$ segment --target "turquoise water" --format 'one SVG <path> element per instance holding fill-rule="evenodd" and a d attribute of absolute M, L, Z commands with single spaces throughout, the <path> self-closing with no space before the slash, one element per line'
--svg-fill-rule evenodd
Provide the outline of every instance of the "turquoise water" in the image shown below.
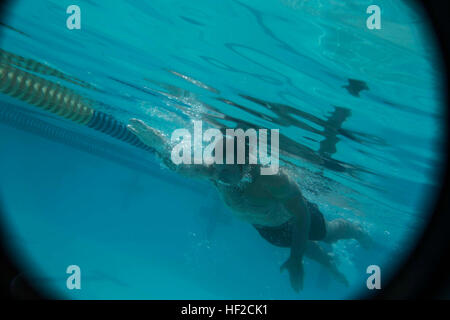
<path fill-rule="evenodd" d="M 327 219 L 342 217 L 364 225 L 377 243 L 377 250 L 365 251 L 353 240 L 342 241 L 332 246 L 340 267 L 350 282 L 348 289 L 336 282 L 316 263 L 305 258 L 305 289 L 297 294 L 291 289 L 287 274 L 278 272 L 290 251 L 270 245 L 248 224 L 233 217 L 210 184 L 176 175 L 160 165 L 155 156 L 82 126 L 57 117 L 4 94 L 0 95 L 2 107 L 17 110 L 68 131 L 76 138 L 55 140 L 0 121 L 0 185 L 4 222 L 11 253 L 34 285 L 58 297 L 73 299 L 330 299 L 354 298 L 368 293 L 366 267 L 375 264 L 382 268 L 382 287 L 416 242 L 428 219 L 429 207 L 439 186 L 440 150 L 443 128 L 443 91 L 436 47 L 426 20 L 405 1 L 376 1 L 382 9 L 382 30 L 366 29 L 366 9 L 372 1 L 229 0 L 76 1 L 81 9 L 81 30 L 66 29 L 66 8 L 73 2 L 22 0 L 11 6 L 3 18 L 1 46 L 4 50 L 34 60 L 88 83 L 86 88 L 58 78 L 46 77 L 94 101 L 93 107 L 127 123 L 130 118 L 139 118 L 169 135 L 176 128 L 191 128 L 193 120 L 204 120 L 209 126 L 279 128 L 282 165 L 290 171 L 307 199 L 317 204 Z M 82 273 L 82 290 L 66 289 L 67 265 L 79 265 Z M 352 78 L 366 88 L 357 94 L 347 87 Z M 90 148 L 74 148 L 73 139 Z"/>

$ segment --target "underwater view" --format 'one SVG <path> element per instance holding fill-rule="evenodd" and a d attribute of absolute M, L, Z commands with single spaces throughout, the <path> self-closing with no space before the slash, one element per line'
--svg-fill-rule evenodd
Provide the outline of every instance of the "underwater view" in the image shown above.
<path fill-rule="evenodd" d="M 374 270 L 381 274 L 374 288 L 386 285 L 417 244 L 428 221 L 441 178 L 445 124 L 443 87 L 439 51 L 428 21 L 412 1 L 378 0 L 382 24 L 369 29 L 372 1 L 294 0 L 111 0 L 46 1 L 11 0 L 0 20 L 0 200 L 3 241 L 29 284 L 55 299 L 358 299 L 374 293 L 368 279 Z M 228 159 L 229 129 L 245 130 L 244 146 L 252 146 L 251 132 L 257 132 L 259 163 L 252 163 L 251 151 L 239 161 L 239 149 Z M 219 139 L 222 135 L 227 161 L 219 162 Z M 73 287 L 70 277 L 74 270 L 81 276 Z M 210 164 L 205 153 L 213 148 Z M 271 166 L 263 162 L 263 148 Z"/>

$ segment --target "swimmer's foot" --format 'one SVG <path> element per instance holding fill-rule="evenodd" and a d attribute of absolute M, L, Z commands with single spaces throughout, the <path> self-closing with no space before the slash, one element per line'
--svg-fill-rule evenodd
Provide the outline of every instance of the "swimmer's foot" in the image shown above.
<path fill-rule="evenodd" d="M 327 253 L 326 257 L 326 261 L 323 265 L 328 269 L 331 274 L 332 277 L 338 282 L 342 284 L 347 287 L 349 286 L 349 283 L 345 275 L 337 269 L 336 256 L 332 253 Z"/>
<path fill-rule="evenodd" d="M 346 277 L 343 273 L 340 272 L 338 273 L 334 275 L 333 275 L 336 280 L 340 283 L 342 284 L 347 288 L 349 287 L 349 283 Z"/>
<path fill-rule="evenodd" d="M 337 266 L 333 263 L 330 267 L 330 271 L 333 278 L 338 282 L 342 284 L 346 287 L 349 287 L 349 283 L 345 275 L 337 269 Z"/>
<path fill-rule="evenodd" d="M 281 272 L 285 269 L 287 269 L 289 273 L 290 280 L 291 286 L 294 290 L 294 291 L 298 292 L 303 289 L 303 282 L 304 272 L 303 263 L 302 259 L 296 259 L 291 257 L 283 263 L 283 264 L 280 268 L 280 272 Z"/>

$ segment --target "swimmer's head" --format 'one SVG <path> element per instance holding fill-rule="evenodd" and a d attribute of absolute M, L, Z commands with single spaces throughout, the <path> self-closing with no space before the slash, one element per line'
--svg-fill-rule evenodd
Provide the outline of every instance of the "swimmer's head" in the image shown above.
<path fill-rule="evenodd" d="M 237 148 L 237 144 L 234 142 L 233 163 L 227 163 L 226 156 L 226 147 L 224 148 L 223 159 L 223 164 L 214 164 L 214 169 L 215 179 L 220 183 L 230 185 L 234 185 L 240 183 L 246 174 L 248 174 L 252 165 L 249 164 L 249 150 L 247 145 L 244 154 L 244 163 L 238 163 L 237 155 L 238 153 Z M 224 142 L 223 146 L 227 145 Z"/>
<path fill-rule="evenodd" d="M 216 164 L 215 167 L 214 173 L 215 177 L 214 178 L 220 183 L 226 184 L 229 185 L 233 185 L 237 184 L 242 180 L 243 176 L 243 167 L 242 165 L 232 164 Z"/>

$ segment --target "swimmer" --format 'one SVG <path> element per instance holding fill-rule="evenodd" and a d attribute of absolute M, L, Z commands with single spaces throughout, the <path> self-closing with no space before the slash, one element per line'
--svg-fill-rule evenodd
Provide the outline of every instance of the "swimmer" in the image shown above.
<path fill-rule="evenodd" d="M 297 292 L 303 288 L 304 269 L 303 264 L 303 257 L 307 256 L 325 266 L 341 282 L 346 283 L 346 279 L 337 269 L 331 255 L 324 252 L 315 241 L 322 241 L 330 243 L 343 239 L 355 239 L 363 245 L 368 243 L 369 237 L 359 226 L 343 219 L 339 219 L 327 222 L 316 206 L 305 199 L 297 183 L 281 167 L 277 174 L 271 175 L 261 175 L 259 164 L 230 164 L 184 164 L 176 165 L 172 162 L 169 139 L 159 131 L 149 126 L 139 119 L 131 119 L 127 127 L 145 144 L 151 148 L 168 168 L 186 176 L 208 179 L 217 188 L 227 206 L 231 209 L 236 216 L 253 225 L 266 240 L 290 248 L 290 257 L 280 266 L 280 271 L 288 270 L 291 287 Z"/>

